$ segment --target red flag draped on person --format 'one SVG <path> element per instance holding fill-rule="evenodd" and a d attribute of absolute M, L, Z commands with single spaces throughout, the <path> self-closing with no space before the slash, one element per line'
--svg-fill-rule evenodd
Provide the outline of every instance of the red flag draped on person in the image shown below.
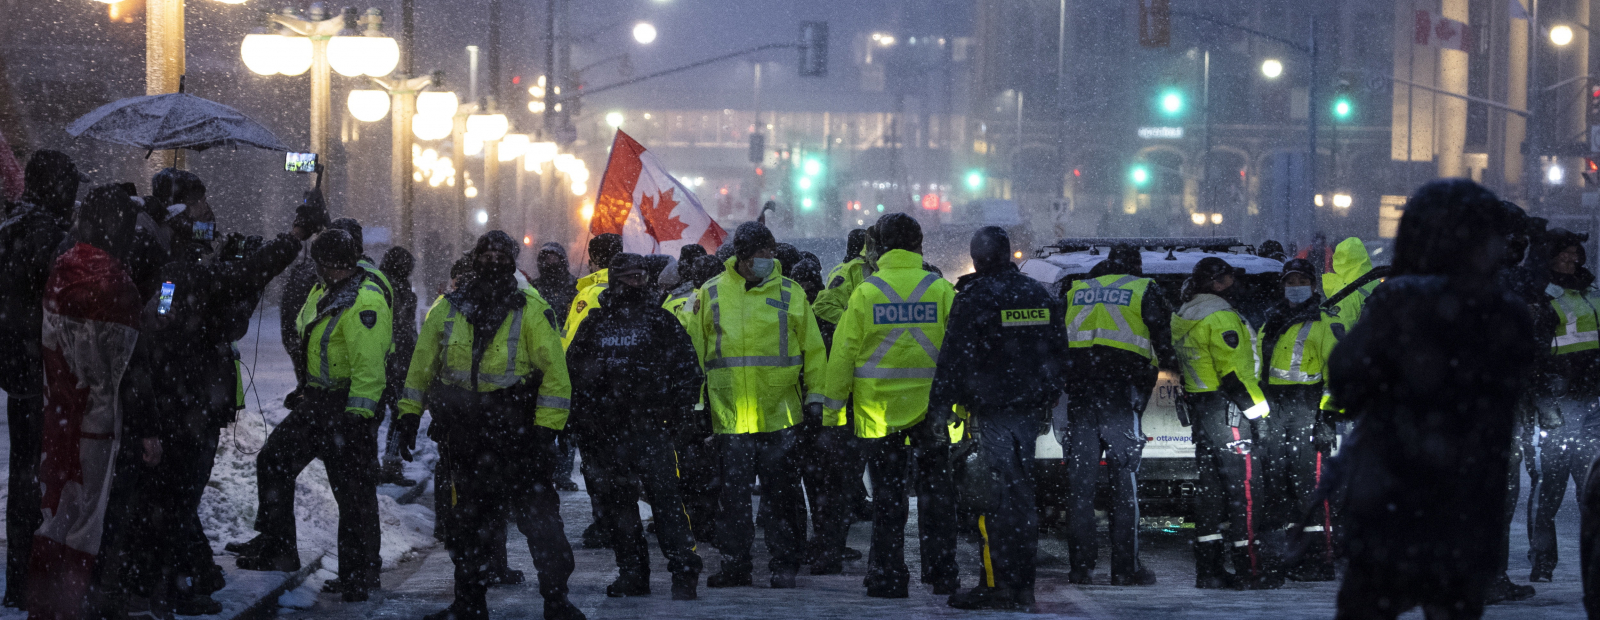
<path fill-rule="evenodd" d="M 83 617 L 85 596 L 95 571 L 121 430 L 120 387 L 138 336 L 139 292 L 120 261 L 100 248 L 79 242 L 58 259 L 46 285 L 41 348 L 45 375 L 45 400 L 42 424 L 42 457 L 38 477 L 42 493 L 43 524 L 34 532 L 27 597 L 30 619 L 71 620 Z"/>
<path fill-rule="evenodd" d="M 669 174 L 659 160 L 634 139 L 619 130 L 615 136 L 609 161 L 603 174 L 590 227 L 591 234 L 615 233 L 623 237 L 625 251 L 643 254 L 667 254 L 676 256 L 684 245 L 697 244 L 714 253 L 727 236 L 727 232 L 712 219 L 688 187 Z"/>

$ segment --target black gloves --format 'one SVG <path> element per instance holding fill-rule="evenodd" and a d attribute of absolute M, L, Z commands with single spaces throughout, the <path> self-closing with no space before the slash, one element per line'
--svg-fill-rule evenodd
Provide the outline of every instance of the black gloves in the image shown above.
<path fill-rule="evenodd" d="M 320 188 L 307 191 L 302 204 L 296 208 L 293 226 L 300 228 L 308 234 L 315 234 L 325 228 L 331 222 L 322 193 Z"/>
<path fill-rule="evenodd" d="M 393 423 L 397 425 L 399 446 L 399 453 L 402 459 L 408 462 L 413 461 L 413 453 L 421 419 L 420 413 L 416 415 L 398 415 Z"/>
<path fill-rule="evenodd" d="M 531 432 L 533 443 L 532 447 L 540 476 L 555 473 L 558 451 L 557 441 L 559 432 L 543 426 L 533 425 Z"/>
<path fill-rule="evenodd" d="M 303 395 L 298 387 L 284 397 L 284 407 L 291 412 L 297 409 L 303 400 Z"/>

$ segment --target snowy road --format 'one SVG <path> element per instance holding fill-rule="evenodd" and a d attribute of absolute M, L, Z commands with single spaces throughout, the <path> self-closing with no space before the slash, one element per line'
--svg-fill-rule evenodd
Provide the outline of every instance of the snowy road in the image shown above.
<path fill-rule="evenodd" d="M 1065 541 L 1049 535 L 1041 543 L 1038 597 L 1040 613 L 1065 618 L 1270 618 L 1277 620 L 1332 617 L 1335 584 L 1290 584 L 1281 590 L 1265 592 L 1223 592 L 1194 590 L 1192 557 L 1184 536 L 1153 530 L 1142 533 L 1145 561 L 1158 574 L 1160 584 L 1145 588 L 1067 585 Z M 973 615 L 948 608 L 926 587 L 913 587 L 910 600 L 867 599 L 861 583 L 865 561 L 847 563 L 845 575 L 816 577 L 801 573 L 797 590 L 775 591 L 763 587 L 714 590 L 701 586 L 699 602 L 671 602 L 664 562 L 653 550 L 653 597 L 610 600 L 602 590 L 616 575 L 611 551 L 576 549 L 577 571 L 571 580 L 572 598 L 592 619 L 731 618 L 951 618 Z M 384 590 L 368 603 L 343 604 L 336 595 L 312 596 L 308 588 L 285 597 L 284 602 L 308 609 L 282 609 L 278 615 L 286 620 L 416 618 L 446 606 L 451 598 L 452 564 L 441 546 L 430 545 L 431 494 L 412 506 L 385 505 Z M 255 509 L 252 451 L 260 445 L 262 422 L 282 419 L 281 396 L 292 387 L 293 377 L 276 335 L 276 316 L 268 311 L 258 346 L 254 332 L 240 345 L 247 365 L 254 364 L 255 389 L 237 436 L 224 436 L 233 444 L 224 448 L 206 503 L 208 531 L 218 550 L 224 542 L 248 538 Z M 1583 618 L 1576 548 L 1577 511 L 1570 493 L 1558 519 L 1562 559 L 1553 583 L 1537 584 L 1539 595 L 1525 602 L 1491 607 L 1488 618 Z M 313 465 L 302 477 L 297 504 L 302 546 L 331 543 L 335 513 L 320 465 Z M 490 604 L 496 619 L 541 618 L 540 600 L 534 583 L 491 589 Z M 569 538 L 576 543 L 589 515 L 588 498 L 583 492 L 563 493 L 562 510 Z M 1522 505 L 1513 528 L 1511 576 L 1521 583 L 1527 578 L 1525 519 Z M 964 586 L 974 585 L 981 566 L 976 547 L 964 540 L 960 552 Z M 534 578 L 525 540 L 512 528 L 509 538 L 511 564 Z M 851 530 L 850 546 L 867 550 L 870 524 L 856 523 Z M 908 528 L 907 555 L 916 575 L 915 525 Z M 718 563 L 714 549 L 701 544 L 709 575 Z M 756 566 L 766 565 L 758 538 Z M 1105 585 L 1109 576 L 1102 567 L 1095 581 Z M 766 575 L 758 569 L 757 583 L 763 585 Z"/>

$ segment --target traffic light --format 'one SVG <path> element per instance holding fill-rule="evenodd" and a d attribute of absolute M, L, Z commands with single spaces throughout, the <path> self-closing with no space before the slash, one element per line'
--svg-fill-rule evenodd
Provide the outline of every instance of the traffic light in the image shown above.
<path fill-rule="evenodd" d="M 1177 117 L 1182 115 L 1186 106 L 1184 94 L 1181 90 L 1175 87 L 1169 87 L 1161 91 L 1158 98 L 1157 105 L 1160 112 L 1163 116 L 1170 117 Z"/>
<path fill-rule="evenodd" d="M 818 176 L 822 173 L 823 169 L 821 161 L 816 158 L 808 158 L 803 165 L 804 174 L 809 177 L 814 177 Z"/>
<path fill-rule="evenodd" d="M 1135 187 L 1143 189 L 1148 186 L 1152 175 L 1149 167 L 1145 164 L 1135 164 L 1130 170 L 1129 179 Z"/>
<path fill-rule="evenodd" d="M 1592 126 L 1596 125 L 1600 125 L 1600 84 L 1595 81 L 1591 81 L 1588 91 L 1586 114 L 1587 118 L 1587 124 Z"/>
<path fill-rule="evenodd" d="M 1352 95 L 1352 80 L 1348 78 L 1340 78 L 1332 101 L 1331 110 L 1335 121 L 1342 122 L 1350 120 L 1355 113 Z"/>
<path fill-rule="evenodd" d="M 1600 166 L 1595 157 L 1586 157 L 1584 160 L 1584 170 L 1582 174 L 1586 186 L 1593 187 L 1600 186 Z"/>
<path fill-rule="evenodd" d="M 1138 0 L 1139 6 L 1139 38 L 1141 47 L 1160 48 L 1168 47 L 1170 43 L 1170 21 L 1171 13 L 1169 0 Z"/>
<path fill-rule="evenodd" d="M 984 173 L 980 170 L 973 170 L 968 172 L 964 179 L 966 187 L 973 192 L 979 192 L 983 187 L 985 180 Z"/>
<path fill-rule="evenodd" d="M 812 21 L 807 21 L 800 24 L 798 44 L 799 56 L 799 77 L 825 77 L 827 73 L 828 49 L 828 22 Z"/>

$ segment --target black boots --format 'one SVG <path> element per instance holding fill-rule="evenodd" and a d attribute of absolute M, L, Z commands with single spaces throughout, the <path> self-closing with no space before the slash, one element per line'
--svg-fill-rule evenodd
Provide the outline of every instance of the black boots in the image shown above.
<path fill-rule="evenodd" d="M 697 600 L 698 573 L 682 573 L 672 575 L 671 596 L 673 600 Z"/>
<path fill-rule="evenodd" d="M 273 536 L 262 534 L 255 539 L 240 546 L 236 567 L 247 570 L 291 572 L 299 570 L 301 565 L 296 544 L 290 541 L 284 541 Z"/>

